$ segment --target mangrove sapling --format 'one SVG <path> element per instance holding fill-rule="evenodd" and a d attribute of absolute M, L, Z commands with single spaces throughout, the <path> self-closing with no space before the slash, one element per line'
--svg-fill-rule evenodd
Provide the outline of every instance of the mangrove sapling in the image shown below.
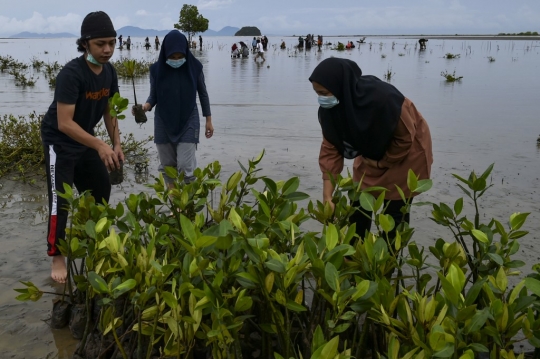
<path fill-rule="evenodd" d="M 449 59 L 456 59 L 460 57 L 460 54 L 458 54 L 446 53 L 444 57 L 444 58 Z"/>
<path fill-rule="evenodd" d="M 135 120 L 137 124 L 141 124 L 146 123 L 147 119 L 146 115 L 143 109 L 141 104 L 137 104 L 137 99 L 136 95 L 134 78 L 135 76 L 135 72 L 136 60 L 127 60 L 127 59 L 123 61 L 123 66 L 125 69 L 127 75 L 132 81 L 133 90 L 135 105 L 131 108 L 135 116 Z"/>
<path fill-rule="evenodd" d="M 127 109 L 128 103 L 128 99 L 121 97 L 118 92 L 108 99 L 109 107 L 109 112 L 113 122 L 112 137 L 116 131 L 116 128 L 119 120 L 125 119 L 125 115 L 120 114 Z M 110 178 L 111 184 L 115 185 L 119 184 L 123 182 L 123 161 L 120 161 L 119 167 L 110 172 Z M 111 146 L 114 148 L 114 141 Z"/>
<path fill-rule="evenodd" d="M 392 68 L 390 67 L 389 66 L 386 72 L 385 72 L 383 76 L 386 81 L 388 82 L 392 79 L 393 75 L 395 75 L 396 74 L 392 72 Z"/>
<path fill-rule="evenodd" d="M 446 80 L 447 82 L 451 82 L 462 81 L 460 80 L 464 77 L 462 76 L 456 76 L 455 70 L 454 69 L 453 73 L 449 73 L 449 72 L 445 70 L 444 72 L 441 72 L 441 76 L 443 76 Z"/>

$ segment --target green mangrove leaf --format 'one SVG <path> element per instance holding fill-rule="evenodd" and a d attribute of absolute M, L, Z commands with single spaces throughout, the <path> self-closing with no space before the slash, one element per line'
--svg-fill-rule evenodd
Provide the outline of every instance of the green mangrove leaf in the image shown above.
<path fill-rule="evenodd" d="M 268 293 L 271 293 L 272 289 L 274 284 L 275 276 L 274 272 L 269 272 L 265 279 L 265 288 Z"/>
<path fill-rule="evenodd" d="M 456 306 L 459 300 L 459 294 L 455 289 L 451 282 L 446 278 L 444 277 L 442 273 L 438 272 L 437 273 L 437 274 L 441 282 L 444 293 L 448 300 Z"/>
<path fill-rule="evenodd" d="M 487 235 L 483 232 L 479 230 L 475 229 L 472 229 L 472 235 L 479 241 L 483 243 L 488 244 L 489 241 Z"/>
<path fill-rule="evenodd" d="M 165 291 L 161 293 L 161 295 L 166 304 L 172 309 L 176 309 L 178 305 L 178 301 L 174 296 L 172 293 Z"/>
<path fill-rule="evenodd" d="M 320 359 L 334 359 L 337 353 L 339 341 L 339 336 L 337 336 L 332 339 L 324 346 L 319 358 Z"/>
<path fill-rule="evenodd" d="M 460 359 L 475 359 L 475 357 L 474 353 L 471 349 L 467 349 L 459 358 Z"/>
<path fill-rule="evenodd" d="M 523 280 L 517 284 L 513 289 L 510 295 L 508 300 L 508 304 L 510 305 L 515 301 L 519 294 L 519 293 L 525 284 L 525 280 L 524 282 Z"/>
<path fill-rule="evenodd" d="M 265 261 L 265 266 L 269 269 L 275 272 L 281 273 L 285 273 L 286 272 L 286 268 L 285 265 L 279 260 L 274 258 L 270 260 L 266 262 Z"/>
<path fill-rule="evenodd" d="M 400 344 L 399 341 L 397 337 L 394 333 L 391 333 L 388 345 L 388 359 L 398 359 L 399 355 Z"/>
<path fill-rule="evenodd" d="M 235 304 L 235 306 L 234 308 L 236 312 L 244 311 L 248 310 L 252 307 L 253 303 L 253 299 L 250 297 L 240 297 L 242 298 L 238 298 Z"/>
<path fill-rule="evenodd" d="M 358 299 L 364 296 L 368 291 L 370 287 L 370 281 L 368 280 L 362 280 L 361 282 L 357 284 L 356 291 L 353 295 L 352 298 L 352 300 L 356 301 Z"/>
<path fill-rule="evenodd" d="M 478 353 L 483 352 L 488 353 L 489 351 L 489 349 L 483 345 L 479 343 L 471 343 L 473 344 L 469 344 L 467 347 Z"/>
<path fill-rule="evenodd" d="M 325 278 L 328 284 L 333 291 L 338 292 L 340 291 L 339 278 L 339 274 L 336 268 L 333 264 L 328 262 L 325 267 Z"/>
<path fill-rule="evenodd" d="M 472 188 L 474 191 L 481 191 L 485 189 L 487 184 L 485 179 L 481 177 L 473 181 Z"/>
<path fill-rule="evenodd" d="M 363 210 L 374 212 L 375 199 L 373 195 L 369 193 L 365 192 L 362 192 L 360 196 L 360 204 Z"/>
<path fill-rule="evenodd" d="M 229 179 L 228 180 L 226 186 L 226 191 L 229 192 L 233 190 L 238 184 L 240 181 L 242 177 L 242 172 L 240 171 L 233 173 Z"/>
<path fill-rule="evenodd" d="M 454 205 L 454 211 L 457 217 L 458 216 L 461 214 L 463 207 L 463 199 L 462 197 L 457 200 L 456 201 Z"/>
<path fill-rule="evenodd" d="M 88 279 L 90 283 L 96 292 L 103 294 L 108 293 L 109 291 L 108 286 L 104 279 L 100 277 L 97 273 L 96 273 L 92 271 L 88 273 Z"/>
<path fill-rule="evenodd" d="M 413 192 L 418 193 L 422 193 L 426 192 L 432 188 L 433 183 L 431 179 L 422 179 L 424 180 L 420 180 L 417 182 L 417 186 Z"/>
<path fill-rule="evenodd" d="M 98 235 L 99 234 L 104 230 L 108 223 L 108 219 L 106 217 L 102 217 L 97 223 L 95 227 L 95 231 Z"/>
<path fill-rule="evenodd" d="M 387 233 L 391 231 L 394 228 L 395 224 L 394 220 L 391 215 L 381 213 L 378 215 L 379 219 L 379 223 L 384 232 Z"/>
<path fill-rule="evenodd" d="M 295 302 L 296 301 L 288 300 L 285 306 L 289 309 L 295 312 L 300 312 L 307 311 L 307 309 L 303 306 L 302 305 Z"/>
<path fill-rule="evenodd" d="M 483 310 L 477 311 L 475 315 L 471 318 L 470 322 L 465 326 L 464 331 L 465 334 L 474 333 L 481 329 L 483 327 L 487 320 L 490 316 L 489 308 L 484 308 Z"/>
<path fill-rule="evenodd" d="M 408 172 L 407 183 L 408 188 L 411 192 L 415 192 L 415 190 L 418 186 L 418 178 L 415 174 L 410 168 Z"/>
<path fill-rule="evenodd" d="M 540 297 L 540 281 L 536 279 L 531 277 L 528 277 L 524 280 L 526 288 L 532 292 L 537 296 Z"/>
<path fill-rule="evenodd" d="M 520 213 L 519 212 L 512 214 L 510 217 L 510 225 L 513 231 L 516 231 L 520 229 L 525 222 L 527 218 L 530 213 Z"/>
<path fill-rule="evenodd" d="M 502 266 L 497 273 L 496 278 L 496 283 L 498 288 L 503 292 L 505 292 L 508 284 L 508 280 L 504 269 Z"/>
<path fill-rule="evenodd" d="M 195 242 L 196 249 L 197 248 L 205 248 L 210 246 L 216 242 L 218 238 L 213 236 L 200 236 Z"/>
<path fill-rule="evenodd" d="M 454 263 L 453 262 L 448 271 L 448 273 L 446 277 L 453 286 L 456 292 L 460 294 L 463 289 L 465 284 L 465 279 L 466 281 L 464 274 L 462 270 L 457 264 Z"/>
<path fill-rule="evenodd" d="M 300 182 L 299 178 L 297 177 L 293 177 L 288 180 L 287 180 L 283 186 L 282 191 L 282 196 L 286 196 L 293 193 L 298 189 Z"/>
<path fill-rule="evenodd" d="M 96 239 L 95 222 L 91 220 L 88 220 L 85 225 L 85 231 L 88 236 L 93 239 Z"/>
<path fill-rule="evenodd" d="M 195 229 L 193 224 L 187 217 L 182 214 L 180 214 L 180 222 L 183 234 L 184 234 L 185 238 L 187 238 L 192 245 L 194 244 L 196 240 L 196 236 Z"/>
<path fill-rule="evenodd" d="M 133 279 L 129 279 L 114 288 L 113 293 L 113 297 L 116 298 L 120 297 L 123 294 L 129 291 L 134 288 L 137 284 L 137 282 Z"/>
<path fill-rule="evenodd" d="M 322 347 L 325 343 L 324 335 L 322 329 L 320 325 L 317 325 L 317 326 L 313 335 L 312 343 L 311 345 L 311 349 L 312 353 L 316 352 L 318 349 Z"/>
<path fill-rule="evenodd" d="M 284 198 L 288 200 L 293 202 L 305 200 L 309 198 L 310 197 L 308 194 L 301 192 L 294 192 L 284 196 Z"/>
<path fill-rule="evenodd" d="M 332 250 L 335 247 L 338 242 L 338 232 L 334 224 L 331 223 L 327 226 L 326 231 L 326 245 L 328 250 Z"/>

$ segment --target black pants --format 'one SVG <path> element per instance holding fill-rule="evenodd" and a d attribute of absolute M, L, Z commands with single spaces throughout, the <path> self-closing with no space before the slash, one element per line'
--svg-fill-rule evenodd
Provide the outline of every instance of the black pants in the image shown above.
<path fill-rule="evenodd" d="M 405 202 L 401 200 L 384 200 L 384 206 L 388 205 L 385 214 L 389 214 L 394 219 L 395 225 L 394 229 L 389 232 L 389 238 L 394 238 L 395 236 L 397 226 L 403 222 L 410 223 L 410 217 L 409 213 L 403 214 L 400 209 L 405 206 Z M 370 231 L 372 219 L 372 212 L 370 211 L 361 210 L 366 214 L 361 213 L 358 209 L 351 215 L 350 220 L 351 223 L 356 223 L 356 234 L 360 236 L 360 238 L 364 239 L 366 235 L 366 231 Z M 352 204 L 355 207 L 360 207 L 360 203 L 357 201 Z M 412 203 L 412 197 L 409 202 Z"/>
<path fill-rule="evenodd" d="M 111 186 L 108 172 L 105 165 L 100 158 L 96 150 L 88 148 L 82 152 L 78 151 L 58 145 L 44 145 L 45 161 L 49 202 L 49 216 L 47 238 L 47 252 L 49 256 L 52 256 L 61 254 L 57 247 L 59 238 L 64 240 L 66 227 L 68 216 L 68 212 L 66 209 L 67 201 L 56 194 L 56 190 L 64 193 L 63 182 L 71 186 L 75 185 L 79 192 L 90 190 L 97 203 L 101 203 L 104 200 L 108 202 L 111 190 Z"/>

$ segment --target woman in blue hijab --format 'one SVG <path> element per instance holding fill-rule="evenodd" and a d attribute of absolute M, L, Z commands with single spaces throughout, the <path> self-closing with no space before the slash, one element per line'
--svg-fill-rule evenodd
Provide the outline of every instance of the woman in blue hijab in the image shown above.
<path fill-rule="evenodd" d="M 205 138 L 211 138 L 214 132 L 210 109 L 210 104 L 202 71 L 203 65 L 191 54 L 186 37 L 177 30 L 172 30 L 165 37 L 162 44 L 158 60 L 150 68 L 150 94 L 143 108 L 146 112 L 157 106 L 154 118 L 154 137 L 160 161 L 159 169 L 169 186 L 172 186 L 173 180 L 165 175 L 164 168 L 170 166 L 176 168 L 179 174 L 184 172 L 184 180 L 188 182 L 193 179 L 193 171 L 197 166 L 195 153 L 199 140 L 200 122 L 196 99 L 198 93 L 203 115 L 206 119 L 205 130 Z"/>

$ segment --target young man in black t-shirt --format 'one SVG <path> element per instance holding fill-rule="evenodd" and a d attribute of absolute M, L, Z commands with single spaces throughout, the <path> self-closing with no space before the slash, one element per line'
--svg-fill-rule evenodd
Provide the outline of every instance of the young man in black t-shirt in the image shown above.
<path fill-rule="evenodd" d="M 116 33 L 109 17 L 106 13 L 100 11 L 88 14 L 83 21 L 81 28 L 81 38 L 77 40 L 78 51 L 83 52 L 82 56 L 71 61 L 61 70 L 57 77 L 54 99 L 43 120 L 41 129 L 46 165 L 49 201 L 49 219 L 47 239 L 48 255 L 52 257 L 52 269 L 51 276 L 56 282 L 64 283 L 67 275 L 65 259 L 57 247 L 59 238 L 64 239 L 68 215 L 65 209 L 66 201 L 57 195 L 56 190 L 63 191 L 63 183 L 74 184 L 79 192 L 90 190 L 98 203 L 109 200 L 111 186 L 108 171 L 119 167 L 124 158 L 120 142 L 118 121 L 109 114 L 108 98 L 118 91 L 118 83 L 116 71 L 108 61 L 113 56 L 116 40 Z M 103 117 L 114 148 L 94 136 L 94 128 Z"/>

